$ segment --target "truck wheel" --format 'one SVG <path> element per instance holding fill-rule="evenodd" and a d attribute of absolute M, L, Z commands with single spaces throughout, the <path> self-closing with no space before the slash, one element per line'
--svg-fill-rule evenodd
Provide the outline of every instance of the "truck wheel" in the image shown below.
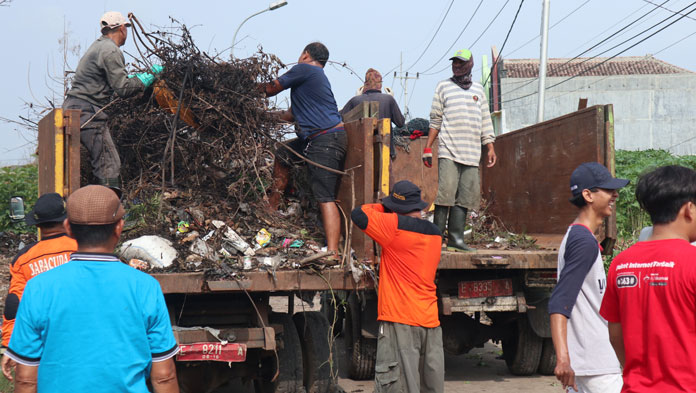
<path fill-rule="evenodd" d="M 360 334 L 359 324 L 354 324 L 353 316 L 350 310 L 350 307 L 346 307 L 345 314 L 344 340 L 346 348 L 346 358 L 349 366 L 348 370 L 350 378 L 356 380 L 369 380 L 374 378 L 377 340 L 364 337 Z"/>
<path fill-rule="evenodd" d="M 303 382 L 303 372 L 302 367 L 303 363 L 301 342 L 294 323 L 292 319 L 288 314 L 282 313 L 271 313 L 269 317 L 270 324 L 281 324 L 283 328 L 282 333 L 276 334 L 277 350 L 278 359 L 273 355 L 264 358 L 261 363 L 262 374 L 260 379 L 255 380 L 255 387 L 256 393 L 305 393 Z M 278 369 L 278 376 L 276 380 L 272 382 L 271 381 Z"/>
<path fill-rule="evenodd" d="M 539 374 L 546 375 L 554 375 L 554 371 L 556 364 L 556 355 L 552 339 L 550 338 L 543 338 L 542 352 L 540 362 L 537 371 Z"/>
<path fill-rule="evenodd" d="M 518 375 L 522 376 L 531 375 L 536 371 L 540 361 L 543 344 L 543 339 L 535 334 L 530 326 L 526 316 L 518 319 L 516 325 L 513 323 L 513 330 L 512 334 L 502 341 L 503 351 L 503 356 L 510 371 L 514 375 Z"/>
<path fill-rule="evenodd" d="M 338 293 L 331 294 L 330 292 L 322 292 L 320 297 L 321 311 L 324 315 L 329 323 L 330 326 L 333 325 L 333 333 L 334 337 L 338 337 L 342 333 L 344 314 L 344 307 L 339 297 Z"/>
<path fill-rule="evenodd" d="M 329 335 L 329 324 L 325 317 L 321 312 L 313 311 L 296 313 L 293 317 L 301 342 L 304 373 L 304 385 L 307 393 L 329 393 L 336 384 L 334 376 L 338 374 L 338 364 L 336 360 L 336 352 L 333 344 L 334 338 Z"/>

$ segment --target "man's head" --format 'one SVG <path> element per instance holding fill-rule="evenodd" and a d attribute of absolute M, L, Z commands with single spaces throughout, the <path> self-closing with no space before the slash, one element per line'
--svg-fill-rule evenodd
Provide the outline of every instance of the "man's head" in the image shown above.
<path fill-rule="evenodd" d="M 125 215 L 125 211 L 119 199 L 111 189 L 98 185 L 89 185 L 76 190 L 67 200 L 67 218 L 64 223 L 67 231 L 77 242 L 79 249 L 89 248 L 94 249 L 101 249 L 105 252 L 112 252 L 119 239 L 123 225 L 122 217 Z"/>
<path fill-rule="evenodd" d="M 465 77 L 470 75 L 473 68 L 474 63 L 472 54 L 470 50 L 466 49 L 460 49 L 449 59 L 453 61 L 452 62 L 452 69 L 454 77 Z"/>
<path fill-rule="evenodd" d="M 327 62 L 329 58 L 329 52 L 325 45 L 319 42 L 314 42 L 309 44 L 304 48 L 302 53 L 298 61 L 300 63 L 308 63 L 312 61 L 317 61 L 323 68 Z"/>
<path fill-rule="evenodd" d="M 366 73 L 365 80 L 363 88 L 363 92 L 367 92 L 369 90 L 377 90 L 381 91 L 382 87 L 382 77 L 380 73 L 376 70 L 372 68 L 369 68 Z"/>
<path fill-rule="evenodd" d="M 381 199 L 382 205 L 392 211 L 398 214 L 405 215 L 420 216 L 420 212 L 428 206 L 428 203 L 421 199 L 421 190 L 414 184 L 409 181 L 404 180 L 398 182 L 394 185 L 390 195 Z"/>
<path fill-rule="evenodd" d="M 589 205 L 594 207 L 600 215 L 607 216 L 611 215 L 615 201 L 618 196 L 617 190 L 627 185 L 630 180 L 614 178 L 606 167 L 596 162 L 588 162 L 580 165 L 573 172 L 570 179 L 570 187 L 572 195 L 570 202 L 580 208 L 584 208 Z"/>
<path fill-rule="evenodd" d="M 100 18 L 100 29 L 102 34 L 110 38 L 119 46 L 124 46 L 127 36 L 127 28 L 131 26 L 131 23 L 119 12 L 113 11 L 109 11 Z"/>
<path fill-rule="evenodd" d="M 685 215 L 689 215 L 693 221 L 696 217 L 696 171 L 685 167 L 673 165 L 658 168 L 641 176 L 636 187 L 636 198 L 642 208 L 646 210 L 654 225 L 668 224 Z"/>
<path fill-rule="evenodd" d="M 25 217 L 25 221 L 27 225 L 35 225 L 44 230 L 52 228 L 60 228 L 66 217 L 66 207 L 65 202 L 59 194 L 55 193 L 49 193 L 41 196 L 37 201 L 33 208 Z"/>

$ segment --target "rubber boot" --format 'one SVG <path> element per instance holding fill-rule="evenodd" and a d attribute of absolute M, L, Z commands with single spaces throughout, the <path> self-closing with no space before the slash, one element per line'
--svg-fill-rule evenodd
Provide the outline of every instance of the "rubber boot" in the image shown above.
<path fill-rule="evenodd" d="M 277 160 L 274 163 L 272 184 L 269 196 L 269 204 L 272 211 L 277 211 L 283 196 L 283 194 L 288 185 L 290 173 L 290 169 Z"/>
<path fill-rule="evenodd" d="M 444 239 L 446 225 L 450 208 L 447 206 L 435 205 L 435 207 L 433 219 L 433 223 L 439 228 L 441 233 Z"/>
<path fill-rule="evenodd" d="M 460 206 L 454 206 L 450 208 L 448 224 L 448 238 L 447 249 L 453 251 L 474 251 L 476 250 L 467 246 L 464 241 L 464 232 L 467 213 L 467 209 Z"/>
<path fill-rule="evenodd" d="M 123 195 L 123 192 L 121 186 L 120 177 L 115 177 L 117 178 L 109 178 L 101 179 L 103 178 L 98 178 L 98 184 L 101 185 L 105 186 L 111 189 L 115 192 L 119 199 L 121 199 Z"/>

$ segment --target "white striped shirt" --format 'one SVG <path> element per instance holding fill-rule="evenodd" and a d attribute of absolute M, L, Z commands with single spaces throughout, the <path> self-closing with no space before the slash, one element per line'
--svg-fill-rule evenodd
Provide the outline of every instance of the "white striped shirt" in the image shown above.
<path fill-rule="evenodd" d="M 481 146 L 495 141 L 492 123 L 490 115 L 488 102 L 481 84 L 474 82 L 468 90 L 464 90 L 449 79 L 440 82 L 436 87 L 430 114 L 430 127 L 439 131 L 438 158 L 447 158 L 464 165 L 478 166 L 481 158 Z"/>

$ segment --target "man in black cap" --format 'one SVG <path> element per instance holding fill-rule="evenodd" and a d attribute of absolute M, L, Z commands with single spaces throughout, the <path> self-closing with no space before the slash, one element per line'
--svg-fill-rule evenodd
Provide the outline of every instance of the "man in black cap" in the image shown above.
<path fill-rule="evenodd" d="M 11 277 L 9 291 L 5 301 L 2 329 L 2 347 L 7 348 L 12 334 L 16 315 L 23 292 L 28 281 L 39 274 L 67 262 L 72 252 L 77 251 L 77 244 L 75 240 L 67 236 L 62 222 L 67 218 L 65 203 L 62 197 L 56 193 L 47 193 L 38 199 L 33 210 L 28 213 L 25 218 L 26 225 L 37 226 L 41 232 L 41 241 L 30 244 L 21 250 L 10 264 L 10 271 Z M 12 381 L 12 370 L 15 362 L 3 354 L 2 363 L 2 372 L 8 379 Z"/>
<path fill-rule="evenodd" d="M 567 231 L 558 251 L 558 282 L 548 303 L 552 337 L 557 359 L 555 375 L 565 388 L 570 387 L 580 392 L 597 392 L 618 393 L 622 386 L 621 367 L 610 343 L 607 321 L 600 316 L 599 311 L 607 284 L 600 246 L 594 234 L 605 218 L 612 215 L 618 195 L 617 190 L 627 185 L 629 180 L 614 178 L 607 168 L 596 162 L 586 162 L 577 167 L 570 177 L 571 203 L 579 208 L 579 214 Z"/>
<path fill-rule="evenodd" d="M 375 373 L 375 392 L 444 393 L 444 359 L 441 330 L 438 315 L 435 276 L 440 259 L 441 247 L 441 232 L 434 224 L 421 218 L 421 211 L 429 205 L 421 199 L 421 190 L 410 181 L 400 181 L 394 185 L 391 194 L 381 200 L 382 204 L 366 204 L 352 210 L 351 217 L 355 225 L 382 246 L 381 263 L 379 273 L 378 318 L 380 322 Z"/>

